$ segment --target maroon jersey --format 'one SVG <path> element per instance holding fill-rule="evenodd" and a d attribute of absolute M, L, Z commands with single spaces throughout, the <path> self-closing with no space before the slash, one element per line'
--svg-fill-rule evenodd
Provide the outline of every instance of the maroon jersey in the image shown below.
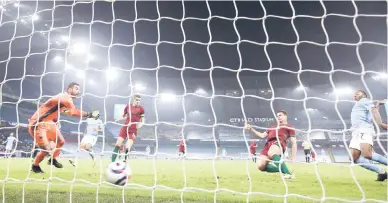
<path fill-rule="evenodd" d="M 251 154 L 255 154 L 256 152 L 256 146 L 257 146 L 255 141 L 252 141 L 250 145 L 250 152 Z"/>
<path fill-rule="evenodd" d="M 131 104 L 132 105 L 127 105 L 124 110 L 124 114 L 126 117 L 125 125 L 126 125 L 130 124 L 128 128 L 128 132 L 135 133 L 136 135 L 137 131 L 137 124 L 144 115 L 144 108 L 141 106 L 134 106 Z M 130 112 L 129 110 L 130 108 Z"/>
<path fill-rule="evenodd" d="M 279 124 L 280 129 L 279 127 L 278 131 L 276 128 L 278 127 L 275 125 L 270 127 L 267 131 L 268 136 L 267 137 L 267 143 L 270 142 L 275 142 L 277 141 L 277 137 L 276 137 L 278 134 L 279 142 L 280 140 L 282 146 L 285 148 L 287 143 L 287 139 L 292 136 L 295 135 L 295 131 L 292 125 L 288 124 Z"/>
<path fill-rule="evenodd" d="M 260 154 L 261 155 L 268 156 L 268 152 L 270 148 L 273 144 L 277 144 L 278 140 L 276 135 L 276 131 L 280 142 L 283 152 L 285 151 L 287 143 L 287 139 L 292 136 L 295 135 L 295 131 L 292 125 L 288 124 L 279 124 L 280 127 L 277 131 L 276 127 L 278 126 L 271 126 L 267 131 L 267 141 L 263 149 Z"/>
<path fill-rule="evenodd" d="M 184 152 L 185 150 L 185 148 L 184 141 L 182 140 L 179 145 L 179 152 Z"/>

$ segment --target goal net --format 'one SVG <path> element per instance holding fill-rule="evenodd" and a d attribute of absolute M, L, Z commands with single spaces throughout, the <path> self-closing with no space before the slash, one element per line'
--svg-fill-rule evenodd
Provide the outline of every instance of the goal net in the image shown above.
<path fill-rule="evenodd" d="M 0 4 L 0 166 L 0 202 L 255 202 L 387 202 L 387 182 L 375 182 L 376 174 L 351 163 L 349 153 L 351 111 L 354 104 L 353 93 L 360 88 L 373 100 L 387 99 L 387 1 L 364 2 L 360 1 L 279 1 L 170 1 L 25 1 L 3 0 Z M 29 119 L 49 98 L 65 91 L 70 82 L 80 83 L 81 93 L 73 102 L 76 107 L 87 112 L 98 109 L 104 126 L 93 149 L 94 162 L 80 146 L 86 127 L 85 119 L 60 114 L 56 120 L 65 141 L 58 161 L 64 165 L 62 169 L 47 164 L 48 156 L 39 164 L 45 173 L 36 175 L 31 170 L 35 145 L 28 129 Z M 125 186 L 116 186 L 105 181 L 105 171 L 111 160 L 117 138 L 124 123 L 117 121 L 123 114 L 125 107 L 136 93 L 141 96 L 141 104 L 145 110 L 145 125 L 139 129 L 127 163 L 134 173 Z M 292 143 L 286 146 L 287 154 L 281 157 L 293 174 L 295 179 L 287 179 L 280 173 L 268 173 L 259 170 L 266 141 L 255 136 L 245 128 L 246 122 L 262 133 L 277 123 L 276 113 L 281 109 L 288 113 L 288 121 L 296 130 L 296 159 L 292 162 Z M 387 157 L 387 143 L 385 130 L 376 129 L 373 151 Z M 304 155 L 303 142 L 310 143 L 310 149 L 315 155 Z M 387 122 L 387 108 L 382 104 L 380 111 L 383 122 Z M 121 149 L 118 159 L 123 161 L 125 149 Z M 184 142 L 184 155 L 179 145 Z"/>

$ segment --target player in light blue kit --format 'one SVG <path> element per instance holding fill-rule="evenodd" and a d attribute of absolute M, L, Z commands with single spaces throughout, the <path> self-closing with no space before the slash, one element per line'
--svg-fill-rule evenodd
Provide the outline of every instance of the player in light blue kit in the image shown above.
<path fill-rule="evenodd" d="M 369 161 L 371 160 L 386 165 L 387 165 L 387 158 L 377 153 L 373 152 L 373 137 L 376 136 L 374 125 L 374 120 L 379 127 L 386 128 L 386 124 L 382 123 L 380 115 L 378 109 L 373 103 L 373 101 L 368 98 L 366 92 L 359 90 L 355 92 L 354 98 L 356 102 L 352 109 L 351 116 L 351 124 L 352 138 L 349 145 L 350 150 L 354 163 L 358 164 L 362 167 L 375 172 L 378 173 L 377 181 L 383 181 L 387 179 L 387 172 L 383 169 Z M 377 106 L 381 105 L 377 101 Z"/>
<path fill-rule="evenodd" d="M 103 130 L 103 124 L 101 120 L 97 118 L 89 118 L 85 121 L 87 121 L 87 125 L 86 132 L 80 144 L 80 149 L 89 152 L 89 154 L 93 160 L 94 161 L 94 165 L 96 164 L 95 161 L 93 154 L 92 155 L 93 150 L 92 150 L 97 141 L 99 132 L 102 132 Z M 74 166 L 75 166 L 75 160 L 69 160 L 70 163 Z"/>
<path fill-rule="evenodd" d="M 22 143 L 22 142 L 18 140 L 18 139 L 14 137 L 14 133 L 11 133 L 9 136 L 2 144 L 3 144 L 7 143 L 6 144 L 5 150 L 6 149 L 5 153 L 4 158 L 8 158 L 12 156 L 12 151 L 14 150 L 13 146 L 14 142 L 18 142 Z M 16 146 L 15 147 L 16 149 Z"/>

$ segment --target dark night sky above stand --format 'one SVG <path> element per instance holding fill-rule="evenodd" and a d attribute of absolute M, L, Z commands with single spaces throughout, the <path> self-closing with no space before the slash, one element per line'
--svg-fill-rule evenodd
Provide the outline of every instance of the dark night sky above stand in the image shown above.
<path fill-rule="evenodd" d="M 329 71 L 334 70 L 332 74 L 334 84 L 348 83 L 355 87 L 362 87 L 361 78 L 363 64 L 366 71 L 385 72 L 387 65 L 387 26 L 386 22 L 387 8 L 386 2 L 325 2 L 291 2 L 282 1 L 278 2 L 231 2 L 198 2 L 194 1 L 184 2 L 118 1 L 114 3 L 98 1 L 94 2 L 55 2 L 44 1 L 43 2 L 27 1 L 19 9 L 19 21 L 15 20 L 18 15 L 18 9 L 12 6 L 2 16 L 0 31 L 0 80 L 5 81 L 3 90 L 16 95 L 22 94 L 23 98 L 38 98 L 42 95 L 51 95 L 61 91 L 68 82 L 75 80 L 83 85 L 85 92 L 102 97 L 119 94 L 127 96 L 131 94 L 120 90 L 134 82 L 141 81 L 148 85 L 147 90 L 152 89 L 159 85 L 159 93 L 165 90 L 177 89 L 176 94 L 183 94 L 183 81 L 188 89 L 211 89 L 210 80 L 213 79 L 215 91 L 240 90 L 237 78 L 241 81 L 244 90 L 268 88 L 270 82 L 275 88 L 282 87 L 294 88 L 299 86 L 298 74 L 304 86 L 311 86 L 330 83 Z M 80 63 L 84 58 L 69 57 L 67 63 L 86 70 L 86 80 L 78 79 L 74 71 L 64 70 L 66 63 L 56 63 L 53 59 L 57 56 L 65 56 L 68 43 L 56 43 L 59 37 L 69 36 L 70 44 L 78 42 L 91 43 L 90 49 L 97 59 L 86 63 Z M 105 78 L 108 65 L 122 68 L 118 72 L 118 78 L 108 86 Z M 32 22 L 22 23 L 21 19 L 35 13 L 39 15 L 40 20 Z M 90 78 L 97 82 L 98 89 L 86 83 Z M 268 70 L 273 67 L 268 80 Z M 325 91 L 320 92 L 325 97 Z M 353 72 L 352 74 L 340 70 Z"/>

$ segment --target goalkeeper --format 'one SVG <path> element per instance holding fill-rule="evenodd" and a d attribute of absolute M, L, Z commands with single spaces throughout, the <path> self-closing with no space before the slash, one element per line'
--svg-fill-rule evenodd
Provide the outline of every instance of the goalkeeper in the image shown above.
<path fill-rule="evenodd" d="M 79 84 L 73 82 L 69 84 L 67 89 L 65 93 L 61 93 L 51 98 L 39 107 L 39 108 L 35 113 L 29 120 L 29 124 L 28 128 L 30 134 L 34 140 L 34 144 L 39 146 L 42 149 L 37 155 L 32 166 L 32 171 L 36 173 L 43 173 L 43 172 L 39 165 L 40 163 L 48 153 L 48 152 L 52 152 L 52 161 L 51 159 L 47 162 L 51 165 L 51 161 L 54 166 L 58 168 L 63 168 L 62 164 L 58 162 L 56 158 L 59 156 L 61 149 L 65 142 L 65 141 L 58 127 L 55 122 L 52 122 L 59 116 L 57 115 L 61 112 L 67 111 L 69 116 L 75 116 L 93 118 L 98 118 L 99 116 L 98 112 L 89 113 L 81 111 L 75 107 L 73 103 L 73 99 L 77 97 L 80 92 L 80 88 Z"/>
<path fill-rule="evenodd" d="M 293 126 L 287 123 L 287 112 L 283 111 L 277 111 L 277 117 L 279 128 L 277 129 L 277 125 L 269 127 L 266 132 L 262 133 L 255 130 L 248 123 L 247 129 L 253 132 L 257 136 L 261 138 L 267 137 L 267 141 L 263 149 L 260 153 L 259 158 L 258 169 L 261 171 L 265 171 L 271 173 L 281 172 L 286 175 L 284 177 L 290 179 L 294 177 L 289 170 L 285 162 L 280 163 L 281 159 L 281 155 L 285 152 L 288 138 L 292 143 L 292 148 L 291 159 L 295 162 L 297 147 L 295 133 Z M 274 161 L 274 165 L 269 163 L 270 160 Z"/>

